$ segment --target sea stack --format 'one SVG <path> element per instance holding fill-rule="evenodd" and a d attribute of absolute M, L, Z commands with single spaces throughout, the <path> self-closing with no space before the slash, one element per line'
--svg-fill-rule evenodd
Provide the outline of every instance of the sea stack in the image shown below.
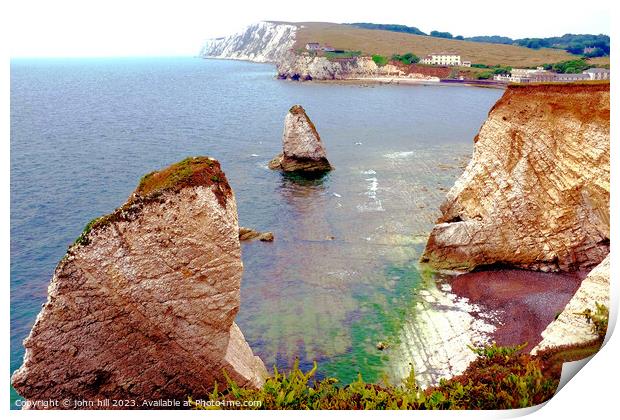
<path fill-rule="evenodd" d="M 610 242 L 610 100 L 609 83 L 511 85 L 492 109 L 476 137 L 472 160 L 450 191 L 441 207 L 442 214 L 432 231 L 421 260 L 441 269 L 471 270 L 477 267 L 499 265 L 546 271 L 570 271 L 595 267 L 608 255 Z"/>
<path fill-rule="evenodd" d="M 12 384 L 19 394 L 28 400 L 55 400 L 59 401 L 136 400 L 136 405 L 116 408 L 150 408 L 147 403 L 163 399 L 186 401 L 188 397 L 205 397 L 215 382 L 226 384 L 224 373 L 241 385 L 258 388 L 262 385 L 266 369 L 261 361 L 252 351 L 234 320 L 239 309 L 242 269 L 236 201 L 232 191 L 217 161 L 206 156 L 186 159 L 165 169 L 145 175 L 127 202 L 113 212 L 90 222 L 56 268 L 48 290 L 48 298 L 24 344 L 26 351 L 23 364 L 13 375 Z M 57 408 L 76 408 L 71 405 Z"/>
<path fill-rule="evenodd" d="M 329 171 L 332 167 L 327 159 L 325 149 L 322 144 L 321 139 L 314 125 L 306 113 L 303 107 L 299 105 L 294 105 L 289 111 L 285 117 L 283 137 L 282 139 L 283 147 L 283 152 L 274 158 L 269 164 L 269 169 L 277 169 L 287 172 L 300 172 L 319 173 Z"/>

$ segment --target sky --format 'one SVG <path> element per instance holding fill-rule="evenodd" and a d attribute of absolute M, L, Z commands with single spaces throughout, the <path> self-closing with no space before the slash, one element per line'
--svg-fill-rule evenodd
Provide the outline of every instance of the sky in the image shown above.
<path fill-rule="evenodd" d="M 159 1 L 155 0 L 10 0 L 8 11 L 3 11 L 9 43 L 9 52 L 11 57 L 164 56 L 192 56 L 197 54 L 203 42 L 209 38 L 231 34 L 254 22 L 262 20 L 299 21 L 397 23 L 417 27 L 427 33 L 433 30 L 447 31 L 455 35 L 502 35 L 514 38 L 555 36 L 567 33 L 610 33 L 610 1 L 557 0 L 529 1 L 479 1 L 484 7 L 476 7 L 477 2 L 444 0 L 440 1 L 386 0 L 367 2 L 362 0 L 352 1 L 317 0 L 297 2 L 267 0 L 245 1 L 228 0 L 215 2 L 190 0 Z"/>

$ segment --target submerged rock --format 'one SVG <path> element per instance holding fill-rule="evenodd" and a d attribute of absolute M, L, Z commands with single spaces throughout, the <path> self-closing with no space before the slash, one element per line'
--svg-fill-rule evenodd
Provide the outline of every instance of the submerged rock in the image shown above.
<path fill-rule="evenodd" d="M 244 241 L 256 239 L 266 242 L 271 242 L 274 240 L 274 236 L 272 232 L 260 232 L 253 229 L 244 227 L 239 227 L 239 237 L 240 241 Z"/>
<path fill-rule="evenodd" d="M 465 171 L 449 192 L 441 208 L 442 214 L 431 233 L 421 260 L 441 269 L 470 270 L 478 266 L 499 264 L 544 271 L 573 270 L 591 267 L 601 262 L 609 252 L 610 108 L 609 84 L 567 84 L 563 85 L 547 85 L 509 86 L 501 99 L 495 104 L 476 138 L 473 156 Z"/>
<path fill-rule="evenodd" d="M 283 137 L 282 141 L 283 145 L 283 152 L 274 158 L 268 165 L 270 169 L 279 169 L 285 172 L 324 172 L 333 169 L 326 157 L 326 152 L 324 148 L 319 135 L 314 125 L 301 105 L 294 105 L 289 111 L 285 118 Z"/>
<path fill-rule="evenodd" d="M 387 349 L 389 347 L 389 343 L 388 343 L 381 341 L 377 343 L 376 346 L 377 349 L 382 351 Z"/>
<path fill-rule="evenodd" d="M 128 201 L 114 212 L 90 223 L 56 268 L 48 290 L 48 298 L 24 344 L 26 351 L 23 364 L 13 375 L 12 384 L 19 394 L 29 400 L 69 400 L 125 399 L 136 400 L 139 408 L 144 400 L 172 399 L 185 400 L 189 396 L 204 397 L 216 381 L 226 383 L 223 371 L 240 384 L 251 387 L 261 387 L 266 371 L 262 361 L 255 356 L 234 321 L 239 308 L 242 271 L 236 204 L 233 193 L 218 162 L 206 157 L 187 159 L 163 170 L 146 175 Z"/>

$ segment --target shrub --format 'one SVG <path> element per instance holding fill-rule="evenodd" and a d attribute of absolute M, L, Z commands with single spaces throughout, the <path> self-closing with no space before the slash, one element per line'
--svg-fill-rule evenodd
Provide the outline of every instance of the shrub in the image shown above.
<path fill-rule="evenodd" d="M 562 362 L 585 357 L 597 351 L 600 345 L 599 340 L 584 347 L 572 346 L 548 350 L 537 356 L 520 353 L 525 345 L 509 347 L 493 345 L 472 349 L 478 356 L 462 375 L 446 380 L 441 380 L 438 386 L 422 389 L 416 382 L 413 369 L 399 386 L 392 385 L 385 379 L 383 384 L 367 384 L 360 375 L 349 385 L 341 386 L 336 378 L 313 380 L 317 367 L 316 362 L 311 370 L 305 373 L 299 369 L 297 360 L 289 373 L 280 373 L 274 366 L 274 373 L 259 390 L 242 388 L 227 377 L 227 388 L 220 393 L 217 386 L 208 398 L 214 401 L 262 401 L 261 407 L 249 407 L 225 405 L 224 408 L 301 409 L 501 409 L 526 407 L 540 404 L 553 396 L 558 385 Z M 192 406 L 198 409 L 213 408 L 197 403 L 190 398 Z"/>
<path fill-rule="evenodd" d="M 552 64 L 551 65 L 547 64 L 543 66 L 545 69 L 549 69 L 554 71 L 558 73 L 580 73 L 585 70 L 592 66 L 583 59 L 579 59 L 575 60 L 570 60 Z"/>
<path fill-rule="evenodd" d="M 494 74 L 494 72 L 492 71 L 485 71 L 478 73 L 476 77 L 478 78 L 476 79 L 491 79 Z"/>
<path fill-rule="evenodd" d="M 394 61 L 399 61 L 406 65 L 417 63 L 419 62 L 420 58 L 414 54 L 409 52 L 410 53 L 402 54 L 404 55 L 395 54 L 390 58 Z"/>
<path fill-rule="evenodd" d="M 372 56 L 372 60 L 379 66 L 383 66 L 387 64 L 389 60 L 388 59 L 387 57 L 380 55 L 378 55 L 376 54 Z"/>

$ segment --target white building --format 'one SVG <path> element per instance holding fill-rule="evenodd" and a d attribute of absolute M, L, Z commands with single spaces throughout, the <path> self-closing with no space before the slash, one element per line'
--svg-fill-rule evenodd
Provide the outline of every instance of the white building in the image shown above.
<path fill-rule="evenodd" d="M 584 73 L 580 74 L 562 73 L 558 73 L 554 75 L 556 76 L 554 81 L 561 82 L 574 82 L 578 81 L 591 80 L 589 75 L 588 75 Z"/>
<path fill-rule="evenodd" d="M 307 43 L 305 48 L 309 51 L 318 51 L 322 48 L 321 47 L 319 43 L 311 42 L 312 43 Z"/>
<path fill-rule="evenodd" d="M 586 70 L 582 73 L 589 76 L 590 80 L 609 80 L 610 78 L 610 71 L 609 69 L 599 68 L 593 68 Z"/>
<path fill-rule="evenodd" d="M 540 67 L 536 69 L 528 69 L 512 68 L 510 75 L 498 75 L 494 76 L 495 80 L 514 83 L 543 82 L 552 81 L 554 80 L 554 73 L 549 72 Z"/>
<path fill-rule="evenodd" d="M 610 71 L 606 69 L 593 68 L 577 74 L 567 73 L 557 73 L 544 70 L 541 66 L 536 69 L 512 69 L 510 75 L 496 75 L 493 79 L 500 81 L 515 83 L 555 82 L 575 82 L 591 80 L 608 80 L 610 77 Z"/>
<path fill-rule="evenodd" d="M 450 66 L 461 66 L 461 56 L 457 54 L 449 53 L 433 53 L 422 58 L 420 61 L 423 64 L 435 65 Z"/>

